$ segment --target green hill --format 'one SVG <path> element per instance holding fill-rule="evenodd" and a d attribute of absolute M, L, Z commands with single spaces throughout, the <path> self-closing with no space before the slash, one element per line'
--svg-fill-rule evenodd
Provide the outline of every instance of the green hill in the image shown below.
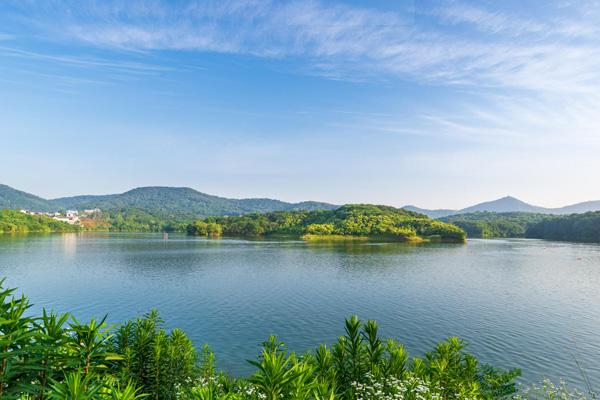
<path fill-rule="evenodd" d="M 48 200 L 14 189 L 4 185 L 0 185 L 0 208 L 13 209 L 21 208 L 36 211 L 56 211 L 70 209 L 80 210 L 98 208 L 105 211 L 141 210 L 161 218 L 171 218 L 179 220 L 200 218 L 209 216 L 240 215 L 248 213 L 296 210 L 335 209 L 335 205 L 317 202 L 290 203 L 277 200 L 264 198 L 244 199 L 232 199 L 206 194 L 190 188 L 162 187 L 141 187 L 120 194 L 98 195 L 86 195 L 60 198 Z"/>
<path fill-rule="evenodd" d="M 301 208 L 308 210 L 322 208 L 330 209 L 337 207 L 330 204 L 313 202 L 295 203 L 287 203 L 282 201 L 270 199 L 230 199 L 202 193 L 190 188 L 160 187 L 141 187 L 119 194 L 96 196 L 80 196 L 56 199 L 49 201 L 57 208 L 89 209 L 96 208 L 107 210 L 139 209 L 164 217 L 170 217 L 178 219 L 189 219 L 212 216 L 239 215 L 250 213 L 289 210 Z"/>
<path fill-rule="evenodd" d="M 430 240 L 454 242 L 464 242 L 466 234 L 463 230 L 453 225 L 433 220 L 424 215 L 405 210 L 387 206 L 369 205 L 346 205 L 334 210 L 273 212 L 265 214 L 253 214 L 235 217 L 215 217 L 197 221 L 186 228 L 190 234 L 199 235 L 259 236 L 266 235 L 290 235 L 301 236 L 306 239 L 372 238 L 376 239 L 400 241 L 417 241 Z"/>
<path fill-rule="evenodd" d="M 18 190 L 6 185 L 0 184 L 0 209 L 22 209 L 33 210 L 43 212 L 48 211 L 52 211 L 54 207 L 49 201 L 31 194 Z"/>

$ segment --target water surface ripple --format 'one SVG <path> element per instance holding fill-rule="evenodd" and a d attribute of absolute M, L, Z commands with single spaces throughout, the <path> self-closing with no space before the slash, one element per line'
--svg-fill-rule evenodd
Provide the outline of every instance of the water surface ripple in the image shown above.
<path fill-rule="evenodd" d="M 292 349 L 303 352 L 322 342 L 332 343 L 343 331 L 343 319 L 352 314 L 378 321 L 382 334 L 403 341 L 412 354 L 420 355 L 438 341 L 455 334 L 467 341 L 469 350 L 483 361 L 502 367 L 521 367 L 526 381 L 538 381 L 545 377 L 566 379 L 581 387 L 583 381 L 574 359 L 580 360 L 597 391 L 600 383 L 600 246 L 530 240 L 471 240 L 467 245 L 337 244 L 309 244 L 297 241 L 208 240 L 175 235 L 165 242 L 161 235 L 89 233 L 39 236 L 0 236 L 0 276 L 8 277 L 7 284 L 21 289 L 31 298 L 37 312 L 43 306 L 61 311 L 71 311 L 80 318 L 108 314 L 111 321 L 118 322 L 158 309 L 168 327 L 180 327 L 187 331 L 197 344 L 209 343 L 216 353 L 220 367 L 233 373 L 243 374 L 251 370 L 244 360 L 255 357 L 259 344 L 274 332 Z"/>

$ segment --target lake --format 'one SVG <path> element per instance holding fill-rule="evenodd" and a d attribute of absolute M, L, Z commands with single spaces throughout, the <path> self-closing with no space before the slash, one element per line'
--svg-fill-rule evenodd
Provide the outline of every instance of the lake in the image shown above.
<path fill-rule="evenodd" d="M 600 246 L 531 240 L 471 240 L 465 245 L 420 245 L 360 243 L 307 243 L 299 241 L 207 239 L 173 235 L 166 242 L 161 234 L 129 234 L 89 233 L 56 235 L 0 236 L 0 276 L 7 277 L 6 286 L 17 287 L 30 297 L 36 313 L 43 306 L 63 312 L 72 311 L 80 320 L 109 313 L 110 322 L 120 322 L 157 308 L 167 327 L 181 327 L 199 345 L 207 343 L 215 350 L 219 367 L 235 374 L 245 374 L 252 370 L 245 360 L 256 357 L 260 343 L 274 332 L 292 350 L 305 351 L 322 342 L 331 343 L 343 332 L 344 318 L 353 314 L 378 321 L 383 336 L 393 337 L 404 343 L 412 355 L 420 355 L 445 337 L 458 336 L 468 342 L 468 349 L 482 361 L 501 367 L 521 367 L 524 382 L 540 381 L 543 377 L 563 378 L 582 388 L 582 377 L 575 360 L 579 361 L 598 391 L 600 384 Z"/>

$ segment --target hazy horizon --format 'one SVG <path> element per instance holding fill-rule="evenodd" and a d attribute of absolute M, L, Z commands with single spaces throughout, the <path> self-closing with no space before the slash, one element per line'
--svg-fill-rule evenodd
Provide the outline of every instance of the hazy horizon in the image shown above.
<path fill-rule="evenodd" d="M 215 195 L 234 198 L 267 197 L 293 202 L 310 200 L 334 203 L 372 203 L 458 209 L 509 195 L 531 204 L 552 208 L 600 198 L 600 187 L 594 184 L 600 164 L 600 6 L 597 2 L 479 1 L 441 0 L 407 1 L 175 1 L 29 2 L 8 0 L 0 3 L 0 152 L 4 167 L 0 171 L 0 183 L 47 198 L 89 194 L 120 193 L 139 186 L 184 186 Z"/>

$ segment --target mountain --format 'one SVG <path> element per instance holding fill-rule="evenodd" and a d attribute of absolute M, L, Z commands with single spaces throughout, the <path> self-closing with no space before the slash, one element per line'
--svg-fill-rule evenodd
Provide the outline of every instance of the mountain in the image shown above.
<path fill-rule="evenodd" d="M 592 211 L 596 211 L 600 210 L 600 201 L 587 201 L 589 202 L 584 202 L 571 205 L 560 208 L 552 209 L 552 214 L 567 214 L 584 213 Z"/>
<path fill-rule="evenodd" d="M 49 202 L 59 208 L 88 209 L 98 208 L 104 210 L 135 208 L 143 209 L 149 211 L 158 211 L 162 213 L 193 217 L 237 215 L 260 212 L 280 211 L 298 209 L 312 210 L 317 209 L 333 209 L 338 207 L 330 204 L 313 202 L 291 203 L 265 198 L 243 199 L 231 199 L 202 193 L 190 188 L 182 187 L 141 187 L 119 194 L 95 196 L 80 196 L 54 199 Z"/>
<path fill-rule="evenodd" d="M 259 212 L 298 210 L 334 209 L 338 207 L 332 204 L 308 201 L 299 203 L 289 203 L 278 200 L 264 198 L 242 199 L 232 199 L 205 194 L 190 188 L 180 187 L 146 187 L 136 188 L 121 194 L 97 195 L 86 195 L 60 198 L 48 200 L 2 185 L 0 185 L 0 208 L 8 208 L 13 209 L 22 208 L 34 211 L 53 211 L 69 209 L 80 210 L 98 208 L 105 210 L 141 209 L 145 211 L 166 216 L 176 216 L 182 218 L 194 218 L 212 216 L 237 215 Z"/>
<path fill-rule="evenodd" d="M 76 209 L 97 208 L 95 207 L 83 207 L 82 205 L 98 203 L 104 202 L 114 198 L 119 195 L 114 194 L 112 195 L 83 195 L 53 199 L 48 201 L 51 206 L 55 209 Z"/>
<path fill-rule="evenodd" d="M 431 218 L 435 219 L 444 217 L 455 214 L 457 210 L 443 209 L 437 209 L 433 210 L 423 209 L 412 205 L 408 205 L 408 206 L 401 207 L 406 210 L 415 212 L 426 215 Z"/>
<path fill-rule="evenodd" d="M 506 212 L 518 212 L 547 213 L 548 209 L 531 205 L 520 200 L 510 196 L 508 196 L 492 201 L 480 203 L 473 206 L 462 209 L 458 212 L 462 214 L 466 213 L 481 212 L 495 212 L 499 213 Z"/>
<path fill-rule="evenodd" d="M 24 209 L 40 211 L 51 211 L 53 207 L 47 200 L 25 192 L 17 190 L 9 186 L 0 184 L 0 209 Z"/>
<path fill-rule="evenodd" d="M 402 207 L 408 210 L 418 212 L 437 219 L 454 215 L 484 212 L 505 213 L 518 212 L 561 215 L 565 214 L 582 213 L 600 210 L 600 201 L 591 201 L 574 204 L 559 208 L 546 208 L 529 204 L 510 196 L 507 196 L 496 200 L 481 203 L 465 208 L 459 210 L 441 209 L 430 210 L 412 206 L 408 206 Z"/>
<path fill-rule="evenodd" d="M 214 216 L 239 215 L 258 212 L 262 213 L 275 211 L 335 209 L 339 206 L 326 203 L 310 201 L 292 203 L 266 198 L 232 199 L 206 194 L 187 187 L 144 187 L 136 188 L 120 194 L 71 196 L 49 200 L 0 184 L 0 209 L 26 209 L 34 211 L 55 211 L 69 209 L 80 210 L 98 208 L 105 210 L 119 210 L 135 208 L 167 217 L 172 216 L 191 218 Z M 521 212 L 551 214 L 564 214 L 583 213 L 591 211 L 600 211 L 600 201 L 589 201 L 558 208 L 547 208 L 531 205 L 513 197 L 508 196 L 496 200 L 481 203 L 459 210 L 444 209 L 430 210 L 412 206 L 405 206 L 404 209 L 420 213 L 435 219 L 453 215 L 480 212 Z"/>

